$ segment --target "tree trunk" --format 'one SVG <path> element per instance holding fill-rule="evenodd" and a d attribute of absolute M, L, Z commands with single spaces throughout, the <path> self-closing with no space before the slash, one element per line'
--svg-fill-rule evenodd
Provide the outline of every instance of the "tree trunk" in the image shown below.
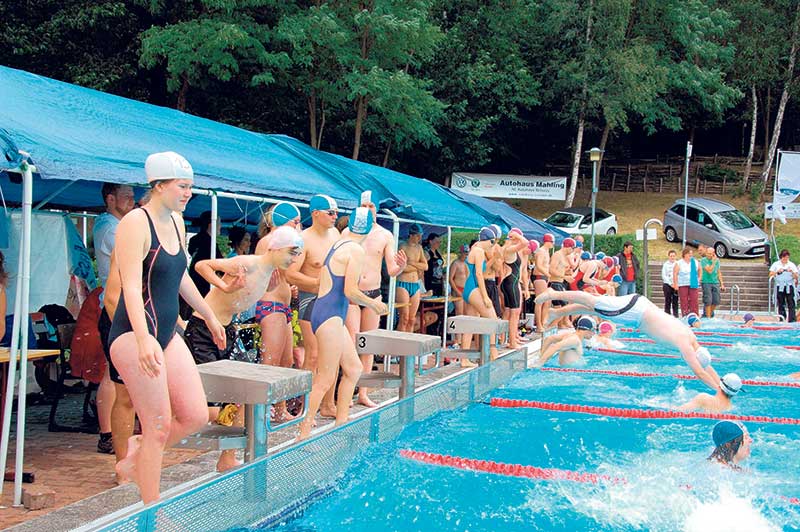
<path fill-rule="evenodd" d="M 391 138 L 388 142 L 386 147 L 382 165 L 383 167 L 387 167 L 391 148 L 392 147 L 392 143 Z"/>
<path fill-rule="evenodd" d="M 185 112 L 186 108 L 187 96 L 189 85 L 188 76 L 184 75 L 181 86 L 177 96 L 177 102 L 176 106 L 179 111 Z"/>
<path fill-rule="evenodd" d="M 307 99 L 307 103 L 309 120 L 309 134 L 311 146 L 316 149 L 320 149 L 317 140 L 316 113 L 316 92 L 313 88 Z"/>
<path fill-rule="evenodd" d="M 321 150 L 321 143 L 326 122 L 326 116 L 325 101 L 323 98 L 320 102 L 320 110 L 321 116 L 317 139 L 317 148 Z"/>
<path fill-rule="evenodd" d="M 598 182 L 604 158 L 604 153 L 606 149 L 607 144 L 610 133 L 610 126 L 607 121 L 602 134 L 599 149 L 601 150 L 600 159 L 598 163 L 598 167 L 597 171 L 598 175 Z"/>
<path fill-rule="evenodd" d="M 585 103 L 581 109 L 578 122 L 578 130 L 577 134 L 571 174 L 570 186 L 567 197 L 565 201 L 565 208 L 572 207 L 576 192 L 580 163 L 582 152 L 582 145 L 585 123 Z"/>
<path fill-rule="evenodd" d="M 769 177 L 769 173 L 775 157 L 781 130 L 782 123 L 786 107 L 789 97 L 789 91 L 794 79 L 794 72 L 798 46 L 798 34 L 800 31 L 800 3 L 798 3 L 798 8 L 796 13 L 792 31 L 790 55 L 785 84 L 782 93 L 776 117 L 768 154 L 766 154 L 764 167 L 761 178 L 766 185 Z"/>
<path fill-rule="evenodd" d="M 357 100 L 357 104 L 356 109 L 357 113 L 355 125 L 354 144 L 352 159 L 357 160 L 359 156 L 363 122 L 366 116 L 366 97 L 360 95 Z"/>
<path fill-rule="evenodd" d="M 768 85 L 766 93 L 765 106 L 763 115 L 764 137 L 764 141 L 762 155 L 762 161 L 766 161 L 766 157 L 768 152 L 770 140 L 770 126 L 771 104 L 771 89 Z"/>
<path fill-rule="evenodd" d="M 751 87 L 751 95 L 753 106 L 752 110 L 751 125 L 750 140 L 748 153 L 746 161 L 743 179 L 744 187 L 746 191 L 752 164 L 756 139 L 757 124 L 758 104 L 757 93 L 755 85 L 754 83 Z"/>

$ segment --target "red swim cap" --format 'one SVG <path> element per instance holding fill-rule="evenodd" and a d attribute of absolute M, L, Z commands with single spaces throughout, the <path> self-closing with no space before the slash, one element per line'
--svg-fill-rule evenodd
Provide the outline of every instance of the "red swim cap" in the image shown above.
<path fill-rule="evenodd" d="M 540 246 L 540 245 L 538 241 L 531 239 L 528 246 L 531 253 L 535 253 Z"/>
<path fill-rule="evenodd" d="M 607 256 L 603 258 L 602 261 L 607 268 L 610 268 L 614 266 L 614 260 L 610 257 Z"/>
<path fill-rule="evenodd" d="M 554 243 L 554 235 L 550 233 L 545 233 L 543 236 L 543 242 L 546 243 Z"/>
<path fill-rule="evenodd" d="M 520 236 L 524 236 L 523 235 L 522 231 L 518 228 L 514 227 L 515 228 L 511 228 L 508 233 L 509 235 L 513 233 L 519 234 Z"/>
<path fill-rule="evenodd" d="M 562 244 L 562 248 L 574 248 L 576 243 L 574 239 L 568 237 L 563 240 Z"/>

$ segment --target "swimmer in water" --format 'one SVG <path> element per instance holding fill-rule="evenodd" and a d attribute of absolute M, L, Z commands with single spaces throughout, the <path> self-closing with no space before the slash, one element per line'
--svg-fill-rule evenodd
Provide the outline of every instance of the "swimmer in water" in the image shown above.
<path fill-rule="evenodd" d="M 613 337 L 616 332 L 616 327 L 611 321 L 602 321 L 598 327 L 598 334 L 595 335 L 592 340 L 592 347 L 597 348 L 605 348 L 618 349 L 625 346 L 624 344 L 618 340 L 614 339 Z"/>
<path fill-rule="evenodd" d="M 737 470 L 741 469 L 739 464 L 745 460 L 750 456 L 752 440 L 747 429 L 741 422 L 735 421 L 723 420 L 716 424 L 712 432 L 712 437 L 715 448 L 707 460 L 712 460 Z"/>
<path fill-rule="evenodd" d="M 696 313 L 690 313 L 682 319 L 689 327 L 694 328 L 701 328 L 702 323 L 699 317 Z"/>
<path fill-rule="evenodd" d="M 746 313 L 743 317 L 743 324 L 738 326 L 738 327 L 743 328 L 752 328 L 755 324 L 756 321 L 754 315 L 750 313 Z"/>
<path fill-rule="evenodd" d="M 593 318 L 586 316 L 582 316 L 577 320 L 574 332 L 557 336 L 555 340 L 549 343 L 547 347 L 542 349 L 539 359 L 534 365 L 539 366 L 543 366 L 551 358 L 558 353 L 560 366 L 573 365 L 582 359 L 583 352 L 583 342 L 591 339 L 594 334 L 596 326 L 596 322 Z"/>
<path fill-rule="evenodd" d="M 358 287 L 366 255 L 362 244 L 369 234 L 374 223 L 374 214 L 369 208 L 359 207 L 350 215 L 348 235 L 338 240 L 331 248 L 324 260 L 321 270 L 319 295 L 312 310 L 310 323 L 319 348 L 317 373 L 313 375 L 312 389 L 308 399 L 308 413 L 300 425 L 299 441 L 309 437 L 314 419 L 324 396 L 330 387 L 335 386 L 338 370 L 341 365 L 342 376 L 338 391 L 336 407 L 336 426 L 343 424 L 348 420 L 351 400 L 357 382 L 362 372 L 362 364 L 357 354 L 353 338 L 344 324 L 350 302 L 370 308 L 379 316 L 388 313 L 388 307 L 378 298 L 367 295 Z"/>
<path fill-rule="evenodd" d="M 742 382 L 739 376 L 734 373 L 728 373 L 720 381 L 720 388 L 714 396 L 706 393 L 699 393 L 691 400 L 678 408 L 678 410 L 685 411 L 724 412 L 732 409 L 732 398 L 742 390 Z"/>
<path fill-rule="evenodd" d="M 590 314 L 599 316 L 634 329 L 638 328 L 654 339 L 673 346 L 679 350 L 683 358 L 698 378 L 715 391 L 719 390 L 719 376 L 711 365 L 711 355 L 705 347 L 700 346 L 695 335 L 688 326 L 673 316 L 668 315 L 643 296 L 636 294 L 631 294 L 624 296 L 596 296 L 583 292 L 559 292 L 549 289 L 535 299 L 537 304 L 554 299 L 559 299 L 568 303 L 565 307 L 551 310 L 549 318 L 553 320 L 573 314 Z"/>

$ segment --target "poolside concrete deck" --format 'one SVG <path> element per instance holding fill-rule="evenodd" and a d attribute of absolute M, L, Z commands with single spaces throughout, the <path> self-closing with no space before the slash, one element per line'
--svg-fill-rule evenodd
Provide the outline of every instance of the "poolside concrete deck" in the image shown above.
<path fill-rule="evenodd" d="M 28 418 L 25 457 L 26 470 L 36 473 L 36 486 L 44 485 L 56 491 L 56 506 L 36 511 L 11 507 L 14 483 L 6 482 L 0 504 L 0 528 L 17 532 L 64 531 L 83 526 L 96 519 L 128 507 L 139 500 L 137 489 L 133 485 L 116 486 L 114 478 L 114 456 L 96 453 L 97 436 L 73 433 L 47 433 L 47 419 L 49 405 L 29 406 L 27 413 Z M 162 480 L 162 495 L 168 495 L 175 487 L 185 488 L 187 483 L 201 482 L 217 476 L 214 468 L 219 452 L 206 452 L 187 449 L 171 449 L 166 452 Z M 465 371 L 457 364 L 450 364 L 417 378 L 417 387 L 425 386 Z M 296 426 L 270 434 L 270 452 L 291 444 L 297 435 Z M 397 399 L 397 389 L 381 389 L 371 393 L 372 399 L 379 404 Z M 80 412 L 82 404 L 82 395 L 67 396 L 64 408 Z M 317 417 L 318 430 L 327 430 L 333 426 L 332 419 Z M 363 414 L 368 408 L 355 404 L 351 411 L 353 417 Z M 534 335 L 528 345 L 529 355 L 538 344 Z"/>

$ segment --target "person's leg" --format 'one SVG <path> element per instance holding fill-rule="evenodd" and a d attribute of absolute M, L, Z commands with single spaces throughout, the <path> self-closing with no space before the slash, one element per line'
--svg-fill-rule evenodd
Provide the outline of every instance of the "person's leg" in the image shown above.
<path fill-rule="evenodd" d="M 795 301 L 794 293 L 794 289 L 795 288 L 791 287 L 787 295 L 788 317 L 788 322 L 796 322 Z"/>
<path fill-rule="evenodd" d="M 299 320 L 299 324 L 303 338 L 304 352 L 304 360 L 302 369 L 308 370 L 314 373 L 317 369 L 317 359 L 318 347 L 317 340 L 312 330 L 310 321 L 303 320 Z"/>
<path fill-rule="evenodd" d="M 677 318 L 680 314 L 679 313 L 679 298 L 678 293 L 675 289 L 671 289 L 671 295 L 673 308 L 672 315 Z"/>
<path fill-rule="evenodd" d="M 670 309 L 672 303 L 671 294 L 672 290 L 671 286 L 665 283 L 662 283 L 662 290 L 664 298 L 664 312 L 670 315 L 671 311 Z"/>
<path fill-rule="evenodd" d="M 776 289 L 775 297 L 778 311 L 778 315 L 783 317 L 785 322 L 787 318 L 786 312 L 785 297 L 781 291 Z"/>
<path fill-rule="evenodd" d="M 685 316 L 691 312 L 689 305 L 689 286 L 679 286 L 678 290 L 679 292 L 680 306 L 680 310 L 681 316 Z"/>
<path fill-rule="evenodd" d="M 378 329 L 380 322 L 380 318 L 371 308 L 362 308 L 360 314 L 360 331 L 370 331 Z M 368 395 L 369 389 L 365 387 L 359 387 L 358 403 L 368 407 L 376 407 L 378 404 L 371 400 Z M 360 355 L 360 359 L 362 364 L 362 374 L 371 374 L 374 361 L 374 355 L 370 354 Z"/>
<path fill-rule="evenodd" d="M 323 398 L 327 391 L 335 384 L 337 376 L 342 350 L 343 324 L 339 318 L 330 318 L 318 327 L 316 333 L 319 347 L 318 356 L 317 370 L 312 377 L 312 388 L 308 398 L 308 408 L 306 417 L 300 424 L 298 439 L 302 440 L 309 437 L 314 420 Z M 345 399 L 350 401 L 350 396 Z"/>
<path fill-rule="evenodd" d="M 362 371 L 362 364 L 357 354 L 353 340 L 345 328 L 341 326 L 342 346 L 341 359 L 340 363 L 342 370 L 342 377 L 339 385 L 337 402 L 336 407 L 336 425 L 338 426 L 347 422 L 349 415 L 350 407 L 355 387 Z"/>
<path fill-rule="evenodd" d="M 462 298 L 462 300 L 454 302 L 455 308 L 454 316 L 458 316 L 463 315 L 465 310 L 464 309 L 465 304 Z M 456 342 L 460 346 L 463 341 L 462 335 L 458 333 L 452 340 Z"/>
<path fill-rule="evenodd" d="M 406 321 L 404 330 L 407 332 L 414 332 L 414 324 L 419 308 L 421 295 L 421 291 L 418 290 L 413 296 L 409 298 L 408 312 L 406 315 Z"/>
<path fill-rule="evenodd" d="M 111 417 L 115 399 L 115 387 L 110 377 L 110 367 L 106 363 L 106 368 L 96 393 L 96 401 L 100 438 L 98 442 L 98 452 L 108 453 L 113 452 L 113 441 L 108 441 L 112 439 Z"/>
<path fill-rule="evenodd" d="M 691 312 L 692 312 L 698 315 L 700 314 L 699 311 L 698 300 L 699 288 L 689 288 L 689 304 L 691 308 Z"/>
<path fill-rule="evenodd" d="M 536 303 L 534 298 L 535 305 L 534 307 L 535 325 L 538 332 L 542 332 L 544 330 L 543 319 L 543 305 Z M 548 287 L 547 281 L 543 280 L 534 280 L 534 295 L 538 296 L 546 291 Z"/>
<path fill-rule="evenodd" d="M 134 407 L 126 386 L 119 383 L 112 383 L 115 387 L 115 399 L 111 413 L 111 429 L 114 452 L 117 463 L 123 459 L 127 454 L 128 440 L 134 433 L 135 415 Z"/>
<path fill-rule="evenodd" d="M 396 302 L 399 306 L 398 308 L 399 318 L 396 327 L 397 331 L 404 331 L 411 332 L 405 328 L 407 323 L 410 310 L 408 304 L 410 299 L 408 291 L 397 284 L 395 295 Z M 413 316 L 412 318 L 412 325 L 413 323 Z"/>
<path fill-rule="evenodd" d="M 291 351 L 292 341 L 290 325 L 286 324 L 286 316 L 281 312 L 272 312 L 261 319 L 259 323 L 261 330 L 260 346 L 261 356 L 261 363 L 266 365 L 273 366 L 285 367 L 287 355 L 291 356 Z M 276 405 L 275 412 L 276 418 L 284 419 L 287 415 L 285 401 Z"/>
<path fill-rule="evenodd" d="M 511 310 L 510 308 L 508 322 L 509 320 L 509 340 L 508 344 L 510 348 L 515 349 L 519 347 L 520 345 L 518 333 L 519 329 L 519 320 L 521 309 L 519 308 L 515 308 Z"/>
<path fill-rule="evenodd" d="M 589 293 L 581 291 L 557 291 L 551 288 L 549 288 L 539 296 L 536 299 L 536 303 L 554 300 L 560 300 L 569 303 L 576 303 L 593 309 L 598 300 L 598 296 L 593 295 Z M 563 310 L 560 315 L 564 315 Z"/>
<path fill-rule="evenodd" d="M 479 288 L 476 288 L 470 295 L 469 304 L 476 310 L 481 317 L 496 319 L 497 317 L 493 306 L 486 307 L 481 296 Z M 490 336 L 490 357 L 493 361 L 497 356 L 496 339 L 495 335 Z"/>

